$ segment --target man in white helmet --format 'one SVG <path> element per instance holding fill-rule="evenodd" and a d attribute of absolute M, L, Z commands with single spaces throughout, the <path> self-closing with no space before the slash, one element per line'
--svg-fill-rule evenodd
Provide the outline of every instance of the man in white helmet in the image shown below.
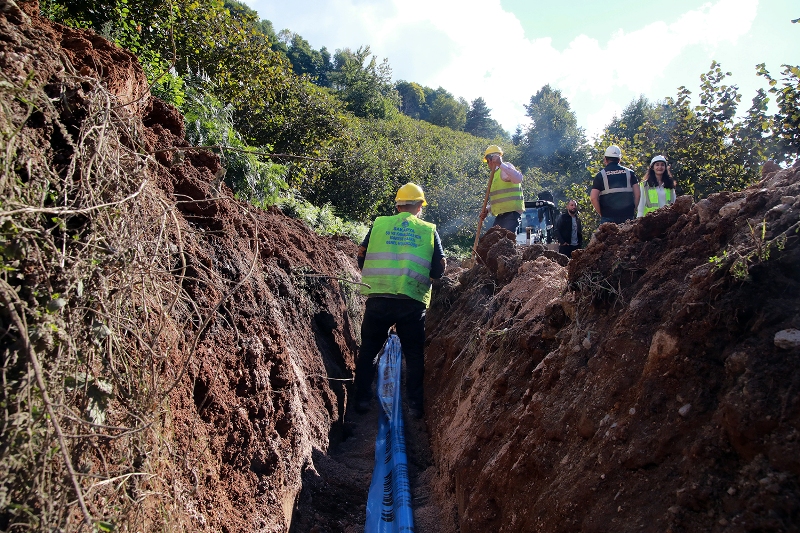
<path fill-rule="evenodd" d="M 606 150 L 604 156 L 604 168 L 595 176 L 590 196 L 593 207 L 600 216 L 600 223 L 610 222 L 619 224 L 635 218 L 640 196 L 640 190 L 637 177 L 631 169 L 620 165 L 621 157 L 621 149 L 615 145 L 611 145 Z"/>

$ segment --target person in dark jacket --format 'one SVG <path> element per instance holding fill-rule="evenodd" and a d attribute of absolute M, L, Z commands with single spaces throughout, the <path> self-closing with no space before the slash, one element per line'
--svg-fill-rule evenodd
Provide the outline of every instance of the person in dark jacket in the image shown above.
<path fill-rule="evenodd" d="M 583 247 L 583 241 L 581 221 L 578 216 L 578 208 L 576 200 L 568 200 L 567 208 L 559 217 L 556 222 L 555 233 L 556 238 L 559 244 L 559 253 L 571 257 L 572 252 L 577 249 Z"/>
<path fill-rule="evenodd" d="M 640 196 L 640 189 L 638 180 L 633 170 L 619 165 L 622 157 L 621 149 L 615 145 L 611 145 L 605 150 L 604 163 L 605 167 L 595 176 L 590 194 L 591 203 L 596 211 L 600 216 L 600 224 L 611 222 L 619 225 L 635 218 Z"/>

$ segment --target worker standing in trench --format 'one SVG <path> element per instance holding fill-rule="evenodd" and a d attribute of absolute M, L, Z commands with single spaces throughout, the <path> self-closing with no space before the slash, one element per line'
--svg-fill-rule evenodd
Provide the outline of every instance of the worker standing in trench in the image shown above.
<path fill-rule="evenodd" d="M 431 298 L 432 278 L 441 278 L 446 267 L 446 261 L 440 238 L 434 224 L 419 219 L 423 206 L 427 205 L 422 188 L 413 183 L 407 183 L 398 190 L 395 201 L 398 214 L 391 216 L 377 217 L 358 250 L 358 264 L 362 271 L 362 281 L 370 288 L 362 287 L 362 293 L 368 296 L 361 329 L 362 342 L 356 364 L 356 411 L 363 414 L 370 409 L 372 397 L 372 383 L 375 372 L 373 361 L 385 342 L 389 328 L 395 324 L 406 362 L 406 391 L 410 415 L 421 419 L 424 413 L 423 393 L 425 314 Z"/>

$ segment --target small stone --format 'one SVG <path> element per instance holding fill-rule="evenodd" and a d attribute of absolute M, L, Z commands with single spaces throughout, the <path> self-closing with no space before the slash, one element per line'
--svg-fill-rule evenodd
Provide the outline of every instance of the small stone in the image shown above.
<path fill-rule="evenodd" d="M 711 208 L 712 206 L 711 202 L 707 199 L 704 199 L 694 205 L 698 215 L 699 221 L 704 224 L 710 220 L 713 215 Z"/>
<path fill-rule="evenodd" d="M 674 357 L 678 352 L 678 339 L 672 335 L 663 330 L 657 330 L 652 339 L 645 368 L 645 373 L 648 373 L 657 367 L 661 361 Z"/>
<path fill-rule="evenodd" d="M 636 411 L 636 409 L 632 407 L 632 408 L 629 409 L 629 414 L 631 415 L 635 415 Z"/>
<path fill-rule="evenodd" d="M 691 404 L 684 404 L 678 411 L 680 415 L 680 416 L 685 417 L 688 415 L 691 409 Z"/>
<path fill-rule="evenodd" d="M 668 508 L 668 511 L 672 514 L 678 514 L 680 511 L 680 507 L 678 506 L 672 506 Z"/>
<path fill-rule="evenodd" d="M 582 345 L 585 349 L 589 349 L 591 347 L 591 343 L 588 337 L 583 340 Z"/>
<path fill-rule="evenodd" d="M 747 356 L 746 352 L 734 352 L 726 359 L 725 364 L 726 369 L 733 375 L 738 375 L 744 372 L 746 368 Z"/>
<path fill-rule="evenodd" d="M 729 215 L 738 213 L 742 205 L 745 202 L 746 198 L 741 198 L 741 199 L 731 202 L 720 208 L 719 213 L 720 217 L 725 217 Z"/>
<path fill-rule="evenodd" d="M 59 310 L 67 304 L 67 300 L 63 298 L 58 298 L 51 300 L 47 303 L 46 307 L 48 311 L 54 312 Z"/>
<path fill-rule="evenodd" d="M 573 353 L 577 353 L 581 351 L 581 346 L 577 344 L 572 347 L 572 349 Z"/>
<path fill-rule="evenodd" d="M 729 488 L 727 491 L 728 494 L 732 496 L 735 494 L 736 494 L 736 489 L 733 487 L 729 487 Z"/>
<path fill-rule="evenodd" d="M 782 196 L 781 199 L 781 203 L 784 204 L 789 205 L 793 205 L 796 199 L 796 197 L 792 196 Z"/>
<path fill-rule="evenodd" d="M 787 350 L 800 348 L 800 330 L 794 329 L 786 329 L 775 334 L 774 343 L 776 347 Z"/>
<path fill-rule="evenodd" d="M 779 204 L 770 209 L 769 212 L 776 213 L 782 213 L 787 211 L 791 209 L 791 205 L 783 204 Z"/>
<path fill-rule="evenodd" d="M 726 526 L 728 525 L 728 521 L 724 518 L 723 518 L 718 521 L 718 524 L 722 526 Z"/>

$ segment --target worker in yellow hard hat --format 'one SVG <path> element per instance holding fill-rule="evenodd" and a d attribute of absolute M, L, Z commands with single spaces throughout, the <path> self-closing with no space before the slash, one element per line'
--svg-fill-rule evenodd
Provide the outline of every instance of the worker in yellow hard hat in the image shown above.
<path fill-rule="evenodd" d="M 413 183 L 407 183 L 398 190 L 395 200 L 397 215 L 377 217 L 359 249 L 358 264 L 362 271 L 362 282 L 368 286 L 361 289 L 367 297 L 361 330 L 362 342 L 356 364 L 355 382 L 356 388 L 356 412 L 363 413 L 368 411 L 373 397 L 372 386 L 375 370 L 372 362 L 385 342 L 389 328 L 394 324 L 401 343 L 403 356 L 406 360 L 406 394 L 410 415 L 420 419 L 424 413 L 423 390 L 425 316 L 432 292 L 431 278 L 440 278 L 447 266 L 440 238 L 434 224 L 419 219 L 423 206 L 427 205 L 422 188 Z"/>
<path fill-rule="evenodd" d="M 484 208 L 481 217 L 485 218 L 490 210 L 495 217 L 494 225 L 502 227 L 516 233 L 518 227 L 525 208 L 521 183 L 524 176 L 510 163 L 502 161 L 503 151 L 498 145 L 489 145 L 484 154 L 484 160 L 490 169 L 491 182 L 489 196 L 489 205 Z"/>

